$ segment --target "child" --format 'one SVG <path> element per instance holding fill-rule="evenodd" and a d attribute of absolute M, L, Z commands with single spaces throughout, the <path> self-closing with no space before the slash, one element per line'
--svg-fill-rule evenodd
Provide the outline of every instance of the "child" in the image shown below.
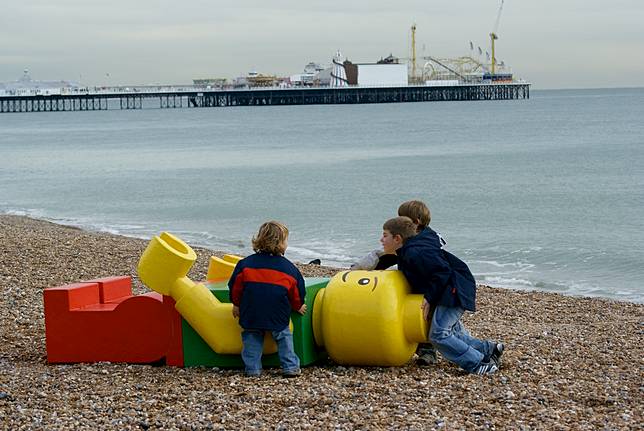
<path fill-rule="evenodd" d="M 395 252 L 382 249 L 378 249 L 371 252 L 350 266 L 350 270 L 382 270 L 390 268 L 397 264 L 397 257 Z M 417 200 L 411 200 L 402 203 L 398 209 L 398 215 L 408 217 L 414 222 L 418 233 L 427 228 L 431 220 L 431 215 L 429 209 L 424 202 Z M 437 233 L 441 242 L 441 249 L 446 243 L 443 238 Z"/>
<path fill-rule="evenodd" d="M 371 252 L 367 255 L 351 266 L 351 270 L 377 270 L 386 269 L 396 265 L 398 260 L 395 249 L 386 247 L 381 250 L 376 250 Z M 431 214 L 426 204 L 419 200 L 411 200 L 402 203 L 398 209 L 398 215 L 409 217 L 413 222 L 416 227 L 416 232 L 419 233 L 428 227 L 431 220 Z M 424 366 L 436 364 L 438 361 L 436 353 L 433 347 L 430 343 L 420 343 L 416 352 L 418 357 L 417 364 Z M 433 314 L 433 307 L 428 314 L 428 318 L 430 325 Z M 437 234 L 441 242 L 441 248 L 447 243 Z"/>
<path fill-rule="evenodd" d="M 270 221 L 261 225 L 257 234 L 252 241 L 254 253 L 238 262 L 228 284 L 233 305 L 233 316 L 239 317 L 239 324 L 243 329 L 242 336 L 243 348 L 241 356 L 245 365 L 246 375 L 259 376 L 262 370 L 261 358 L 263 349 L 265 332 L 269 331 L 277 344 L 283 377 L 295 377 L 300 375 L 300 360 L 294 352 L 292 334 L 289 327 L 291 310 L 295 310 L 302 315 L 306 313 L 304 280 L 298 269 L 287 259 L 283 256 L 288 246 L 288 230 L 286 226 L 276 221 Z"/>
<path fill-rule="evenodd" d="M 414 290 L 425 294 L 422 307 L 425 318 L 429 315 L 430 304 L 436 307 L 431 321 L 430 340 L 445 358 L 455 363 L 468 372 L 475 374 L 491 374 L 497 371 L 504 348 L 504 344 L 477 339 L 469 335 L 460 320 L 465 310 L 475 311 L 476 283 L 466 264 L 450 253 L 441 249 L 441 242 L 437 234 L 428 227 L 418 234 L 414 223 L 409 217 L 397 217 L 387 221 L 383 226 L 383 237 L 381 241 L 386 248 L 395 249 L 398 256 L 398 267 L 403 273 Z"/>

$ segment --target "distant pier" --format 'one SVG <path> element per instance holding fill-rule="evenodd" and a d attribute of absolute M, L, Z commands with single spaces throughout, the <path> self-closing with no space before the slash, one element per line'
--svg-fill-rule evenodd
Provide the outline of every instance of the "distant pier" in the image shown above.
<path fill-rule="evenodd" d="M 494 83 L 492 84 L 467 84 L 439 86 L 369 87 L 351 87 L 277 88 L 221 89 L 208 90 L 189 88 L 164 90 L 145 88 L 114 91 L 106 90 L 91 92 L 74 91 L 64 94 L 54 94 L 0 95 L 0 113 L 109 110 L 128 109 L 220 107 L 337 104 L 397 103 L 410 102 L 507 100 L 522 99 L 529 99 L 530 83 Z"/>

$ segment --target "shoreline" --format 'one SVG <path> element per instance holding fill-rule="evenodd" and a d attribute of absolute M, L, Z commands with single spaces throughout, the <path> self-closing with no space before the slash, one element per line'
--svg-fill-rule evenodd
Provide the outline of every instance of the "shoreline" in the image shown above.
<path fill-rule="evenodd" d="M 629 429 L 642 423 L 641 385 L 644 378 L 641 329 L 644 322 L 644 304 L 592 297 L 577 297 L 548 292 L 514 290 L 479 286 L 477 312 L 464 318 L 467 327 L 475 336 L 501 340 L 508 346 L 500 373 L 485 377 L 465 375 L 442 358 L 437 366 L 419 367 L 412 363 L 396 368 L 343 367 L 332 363 L 304 368 L 302 376 L 294 381 L 281 380 L 274 370 L 267 370 L 260 379 L 248 380 L 236 370 L 161 367 L 106 363 L 92 364 L 46 365 L 42 292 L 44 288 L 105 276 L 132 275 L 135 293 L 149 292 L 136 278 L 136 264 L 148 241 L 106 233 L 98 233 L 21 216 L 0 215 L 0 319 L 0 423 L 7 428 L 95 427 L 106 428 L 172 428 L 317 427 L 349 429 L 362 428 L 558 428 L 596 428 Z M 195 247 L 198 259 L 189 276 L 195 280 L 204 280 L 209 256 L 223 253 Z M 298 263 L 304 276 L 331 276 L 339 269 Z"/>
<path fill-rule="evenodd" d="M 129 233 L 103 228 L 95 229 L 90 226 L 85 226 L 80 224 L 76 224 L 69 219 L 69 223 L 64 220 L 51 219 L 46 217 L 41 218 L 36 215 L 22 212 L 10 213 L 0 213 L 0 218 L 5 217 L 14 217 L 28 219 L 37 222 L 49 223 L 61 227 L 81 230 L 81 231 L 99 235 L 104 234 L 139 241 L 143 241 L 147 244 L 153 235 L 158 235 L 160 231 L 148 234 L 138 233 L 127 234 Z M 486 282 L 477 281 L 477 287 L 487 287 L 508 290 L 514 292 L 532 292 L 551 293 L 576 298 L 593 298 L 602 299 L 610 301 L 631 303 L 644 305 L 644 300 L 638 298 L 623 298 L 618 294 L 613 293 L 609 295 L 608 293 L 588 294 L 581 292 L 575 292 L 561 291 L 558 289 L 540 289 L 536 286 L 524 287 L 519 287 L 511 285 L 490 284 Z M 331 276 L 337 272 L 349 269 L 349 266 L 336 266 L 324 265 L 324 260 L 322 266 L 316 266 L 294 260 L 292 260 L 300 269 L 304 274 L 309 268 L 312 276 Z M 220 256 L 224 254 L 233 254 L 240 255 L 239 251 L 226 251 L 216 250 L 206 245 L 196 245 L 188 238 L 181 238 L 194 249 L 213 255 Z M 202 279 L 195 279 L 195 281 L 202 281 Z M 477 279 L 479 278 L 474 274 Z"/>

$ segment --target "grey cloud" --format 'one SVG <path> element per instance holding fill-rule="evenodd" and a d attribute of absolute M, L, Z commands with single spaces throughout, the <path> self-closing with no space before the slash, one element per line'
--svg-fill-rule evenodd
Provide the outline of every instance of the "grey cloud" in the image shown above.
<path fill-rule="evenodd" d="M 414 21 L 417 25 L 418 55 L 458 56 L 470 53 L 469 40 L 486 50 L 489 44 L 489 33 L 496 17 L 499 0 L 405 1 L 338 1 L 313 2 L 271 1 L 217 2 L 205 0 L 173 1 L 168 0 L 112 1 L 108 2 L 72 0 L 45 1 L 24 0 L 5 3 L 0 18 L 0 81 L 15 80 L 26 67 L 39 79 L 83 78 L 85 84 L 102 84 L 109 70 L 111 83 L 190 82 L 192 78 L 207 76 L 233 77 L 255 68 L 261 72 L 286 75 L 299 72 L 308 61 L 328 62 L 337 48 L 354 61 L 373 61 L 390 53 L 402 57 L 409 56 L 409 28 Z M 636 54 L 644 44 L 644 31 L 641 24 L 644 13 L 644 2 L 632 0 L 603 1 L 595 0 L 540 1 L 506 0 L 499 30 L 497 58 L 505 60 L 516 73 L 533 81 L 537 87 L 577 86 L 570 74 L 583 70 L 585 86 L 634 85 L 639 83 L 644 60 Z M 623 47 L 631 47 L 630 56 Z"/>

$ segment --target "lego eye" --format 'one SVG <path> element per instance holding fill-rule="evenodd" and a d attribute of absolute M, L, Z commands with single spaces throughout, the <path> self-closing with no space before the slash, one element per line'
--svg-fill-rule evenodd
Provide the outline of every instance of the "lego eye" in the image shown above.
<path fill-rule="evenodd" d="M 369 284 L 370 280 L 369 278 L 360 278 L 362 279 L 358 280 L 358 284 L 363 285 Z"/>

